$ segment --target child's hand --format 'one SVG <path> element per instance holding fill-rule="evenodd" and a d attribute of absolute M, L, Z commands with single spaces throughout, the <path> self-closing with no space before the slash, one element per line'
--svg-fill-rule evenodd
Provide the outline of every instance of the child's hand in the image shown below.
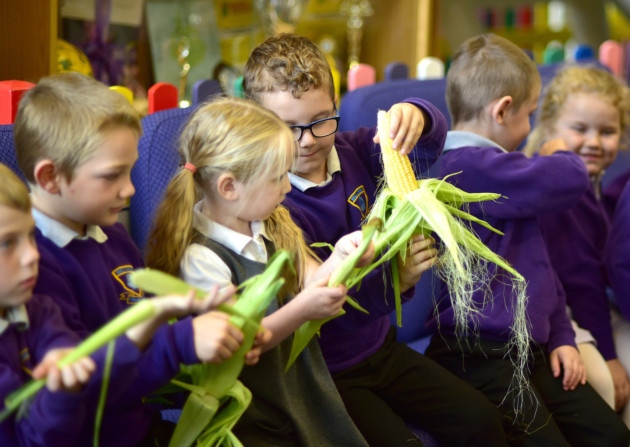
<path fill-rule="evenodd" d="M 303 321 L 321 319 L 331 317 L 337 315 L 340 311 L 344 303 L 347 292 L 347 287 L 343 285 L 332 287 L 327 287 L 328 278 L 321 278 L 312 282 L 297 295 L 292 301 L 294 306 L 299 306 L 301 315 Z"/>
<path fill-rule="evenodd" d="M 242 331 L 229 322 L 230 316 L 222 312 L 212 311 L 193 318 L 194 343 L 197 356 L 202 363 L 219 363 L 230 358 L 239 348 L 243 342 L 244 338 Z"/>
<path fill-rule="evenodd" d="M 230 285 L 220 290 L 217 286 L 213 287 L 203 299 L 197 299 L 192 288 L 187 295 L 172 295 L 156 297 L 151 299 L 156 311 L 155 316 L 129 329 L 126 333 L 127 337 L 142 351 L 150 341 L 158 327 L 171 319 L 193 314 L 200 314 L 216 308 L 220 304 L 224 303 L 233 297 L 236 289 L 233 285 Z"/>
<path fill-rule="evenodd" d="M 164 321 L 175 318 L 193 314 L 199 314 L 207 312 L 228 301 L 233 297 L 236 291 L 235 286 L 231 284 L 221 289 L 215 285 L 203 299 L 196 299 L 192 288 L 186 296 L 174 295 L 151 298 L 156 308 L 157 316 Z"/>
<path fill-rule="evenodd" d="M 617 359 L 611 359 L 606 362 L 611 373 L 615 389 L 615 411 L 621 411 L 626 405 L 630 396 L 630 380 L 626 371 L 622 363 Z"/>
<path fill-rule="evenodd" d="M 539 155 L 543 156 L 550 155 L 558 151 L 563 150 L 565 151 L 568 150 L 567 146 L 563 138 L 556 138 L 547 141 L 540 147 Z"/>
<path fill-rule="evenodd" d="M 362 242 L 363 238 L 362 231 L 358 230 L 344 236 L 339 239 L 335 245 L 335 246 L 332 256 L 338 256 L 340 262 L 354 251 Z M 365 252 L 358 261 L 357 267 L 367 266 L 374 256 L 374 246 L 372 242 L 370 244 Z"/>
<path fill-rule="evenodd" d="M 32 375 L 34 379 L 41 379 L 46 378 L 46 386 L 52 392 L 60 391 L 73 392 L 78 392 L 89 379 L 96 370 L 96 366 L 93 360 L 88 356 L 82 358 L 71 364 L 59 369 L 56 364 L 72 350 L 72 348 L 60 348 L 49 351 L 38 365 L 33 370 Z"/>
<path fill-rule="evenodd" d="M 564 371 L 563 379 L 562 381 L 564 390 L 574 390 L 578 384 L 586 384 L 586 370 L 578 350 L 574 346 L 564 345 L 553 350 L 550 355 L 550 364 L 553 376 L 560 377 L 561 371 Z"/>
<path fill-rule="evenodd" d="M 400 283 L 400 290 L 403 292 L 414 286 L 419 280 L 424 272 L 430 269 L 437 262 L 437 250 L 434 246 L 435 242 L 433 238 L 420 235 L 416 235 L 411 239 L 404 261 L 400 256 L 398 259 Z"/>
<path fill-rule="evenodd" d="M 390 116 L 390 136 L 392 139 L 392 148 L 400 150 L 401 155 L 408 155 L 416 144 L 422 134 L 425 123 L 425 118 L 421 109 L 410 103 L 397 103 L 392 106 L 388 112 Z M 377 144 L 381 142 L 378 133 L 373 140 Z"/>
<path fill-rule="evenodd" d="M 266 344 L 270 342 L 272 338 L 272 332 L 268 330 L 261 326 L 261 330 L 257 333 L 251 350 L 245 354 L 245 364 L 250 366 L 258 363 L 260 357 Z"/>

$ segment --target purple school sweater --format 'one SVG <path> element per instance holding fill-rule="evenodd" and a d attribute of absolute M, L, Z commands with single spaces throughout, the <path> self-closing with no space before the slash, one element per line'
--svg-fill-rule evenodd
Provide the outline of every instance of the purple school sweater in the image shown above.
<path fill-rule="evenodd" d="M 597 343 L 597 347 L 606 361 L 617 357 L 614 346 L 607 293 L 607 281 L 604 265 L 604 250 L 609 231 L 609 218 L 603 204 L 596 197 L 594 188 L 591 184 L 587 191 L 573 207 L 543 215 L 540 219 L 552 264 L 559 278 L 565 292 L 567 304 L 571 309 L 573 318 L 579 326 L 590 331 Z"/>
<path fill-rule="evenodd" d="M 101 349 L 92 356 L 96 362 L 97 370 L 83 390 L 77 393 L 51 392 L 46 388 L 41 390 L 27 408 L 27 416 L 17 419 L 15 413 L 0 425 L 0 443 L 3 447 L 22 446 L 43 446 L 50 447 L 91 445 L 96 407 L 101 384 L 105 350 Z M 51 349 L 74 346 L 80 342 L 80 338 L 66 327 L 58 307 L 47 296 L 35 295 L 26 305 L 30 326 L 25 329 L 13 323 L 0 335 L 0 403 L 10 393 L 30 380 L 30 372 Z M 109 388 L 108 402 L 117 402 L 137 374 L 136 365 L 140 352 L 125 336 L 117 340 L 113 359 L 111 383 L 117 384 Z M 136 426 L 132 420 L 124 420 L 112 424 L 112 419 L 105 417 L 102 429 L 102 445 L 116 446 L 133 445 L 125 442 L 127 435 L 142 429 L 142 425 Z M 125 407 L 113 405 L 106 413 L 122 411 L 125 416 Z"/>
<path fill-rule="evenodd" d="M 630 181 L 626 185 L 618 199 L 611 223 L 611 227 L 605 254 L 605 263 L 611 287 L 614 293 L 615 302 L 623 316 L 630 321 Z"/>
<path fill-rule="evenodd" d="M 36 229 L 36 239 L 41 256 L 39 278 L 34 292 L 51 296 L 61 308 L 65 321 L 70 328 L 84 338 L 109 321 L 132 304 L 145 297 L 144 292 L 130 285 L 128 275 L 133 269 L 144 267 L 144 263 L 139 251 L 123 226 L 119 223 L 102 229 L 108 237 L 107 242 L 99 243 L 91 238 L 83 240 L 74 239 L 64 247 L 60 247 Z"/>
<path fill-rule="evenodd" d="M 562 345 L 575 345 L 574 336 L 566 310 L 566 302 L 549 258 L 538 219 L 542 215 L 554 211 L 567 209 L 575 205 L 587 189 L 589 182 L 585 165 L 577 155 L 567 152 L 559 152 L 550 156 L 529 158 L 519 152 L 507 152 L 495 145 L 489 140 L 468 132 L 449 132 L 441 162 L 440 176 L 462 172 L 449 178 L 450 182 L 468 192 L 498 192 L 505 198 L 470 206 L 470 212 L 504 233 L 503 237 L 475 224 L 474 229 L 480 238 L 491 250 L 500 255 L 526 278 L 528 301 L 526 310 L 533 340 L 546 345 L 549 352 Z M 492 302 L 484 307 L 477 326 L 481 338 L 505 342 L 510 338 L 509 328 L 513 325 L 513 305 L 510 288 L 496 277 L 490 284 Z M 439 316 L 431 322 L 436 329 L 438 320 L 441 334 L 454 334 L 453 312 L 447 286 L 441 281 L 438 299 Z M 483 302 L 483 291 L 476 291 L 472 297 L 478 304 Z"/>
<path fill-rule="evenodd" d="M 83 339 L 108 322 L 132 304 L 145 296 L 143 292 L 132 287 L 127 280 L 130 270 L 144 266 L 140 253 L 122 225 L 118 223 L 111 227 L 101 229 L 109 236 L 106 242 L 98 243 L 92 239 L 74 240 L 64 247 L 59 247 L 36 230 L 36 238 L 40 252 L 40 274 L 35 288 L 39 293 L 49 295 L 61 308 L 63 317 L 68 327 Z M 191 318 L 186 318 L 174 324 L 162 326 L 155 334 L 150 344 L 139 358 L 137 379 L 126 392 L 117 412 L 111 412 L 113 423 L 122 430 L 103 434 L 115 436 L 129 429 L 130 446 L 140 441 L 146 433 L 152 414 L 148 407 L 141 402 L 142 398 L 166 384 L 179 373 L 181 364 L 194 364 L 199 362 L 194 345 L 194 337 Z M 111 445 L 127 445 L 112 443 Z"/>
<path fill-rule="evenodd" d="M 374 202 L 379 180 L 383 173 L 380 157 L 380 148 L 372 142 L 376 129 L 361 128 L 354 132 L 338 133 L 335 138 L 335 147 L 339 156 L 341 171 L 334 174 L 330 183 L 303 191 L 293 188 L 287 196 L 284 202 L 298 226 L 302 229 L 307 242 L 326 242 L 334 245 L 340 237 L 360 228 Z M 327 323 L 321 329 L 320 345 L 329 370 L 333 373 L 337 373 L 362 361 L 376 352 L 381 346 L 391 326 L 389 315 L 394 308 L 393 292 L 389 278 L 384 281 L 382 269 L 377 269 L 366 277 L 358 290 L 352 290 L 348 293 L 370 312 L 367 316 L 348 305 L 344 306 L 346 314 Z M 410 156 L 417 173 L 425 172 L 436 160 L 441 152 L 447 128 L 444 116 L 428 101 L 412 98 L 404 101 L 417 105 L 430 116 L 422 136 Z M 330 253 L 321 249 L 316 251 L 322 259 L 326 259 Z M 414 293 L 410 289 L 402 298 L 409 299 Z"/>

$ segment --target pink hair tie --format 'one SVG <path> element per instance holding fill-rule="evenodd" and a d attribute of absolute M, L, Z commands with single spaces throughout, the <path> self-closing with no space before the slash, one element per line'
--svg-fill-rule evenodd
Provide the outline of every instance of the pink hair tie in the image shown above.
<path fill-rule="evenodd" d="M 197 169 L 195 165 L 191 163 L 188 162 L 184 164 L 183 168 L 186 169 L 190 171 L 194 174 L 195 173 Z"/>

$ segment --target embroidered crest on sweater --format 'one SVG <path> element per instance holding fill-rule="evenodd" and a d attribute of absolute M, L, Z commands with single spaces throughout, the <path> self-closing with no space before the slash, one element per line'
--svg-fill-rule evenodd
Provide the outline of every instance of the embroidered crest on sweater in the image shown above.
<path fill-rule="evenodd" d="M 351 205 L 358 209 L 361 213 L 363 219 L 366 218 L 369 212 L 369 208 L 368 197 L 364 186 L 360 184 L 350 196 L 347 201 Z"/>
<path fill-rule="evenodd" d="M 144 292 L 133 285 L 132 284 L 129 279 L 129 275 L 134 269 L 134 267 L 130 265 L 124 265 L 118 267 L 112 271 L 113 277 L 120 283 L 124 290 L 120 294 L 119 299 L 127 304 L 132 304 L 142 300 L 145 296 Z"/>

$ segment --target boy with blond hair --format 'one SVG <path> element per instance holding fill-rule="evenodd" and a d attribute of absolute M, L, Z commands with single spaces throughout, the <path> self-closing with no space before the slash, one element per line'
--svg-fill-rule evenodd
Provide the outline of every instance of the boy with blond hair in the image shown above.
<path fill-rule="evenodd" d="M 130 172 L 138 157 L 137 146 L 141 128 L 139 116 L 125 98 L 94 79 L 75 73 L 65 73 L 44 78 L 21 99 L 14 127 L 17 161 L 30 187 L 36 228 L 35 237 L 41 254 L 39 279 L 34 293 L 49 295 L 59 306 L 67 326 L 81 337 L 85 338 L 145 295 L 128 281 L 128 273 L 144 266 L 141 254 L 118 219 L 118 215 L 135 191 L 130 179 Z M 114 412 L 119 428 L 105 433 L 110 437 L 104 445 L 133 445 L 153 437 L 167 444 L 169 427 L 150 406 L 141 403 L 141 398 L 165 384 L 179 373 L 181 364 L 222 361 L 232 356 L 243 341 L 243 333 L 230 323 L 227 313 L 211 312 L 161 327 L 151 341 L 147 353 L 138 364 L 137 378 Z M 258 351 L 249 353 L 251 362 L 259 355 Z"/>
<path fill-rule="evenodd" d="M 566 310 L 565 298 L 550 262 L 539 221 L 542 214 L 572 207 L 586 191 L 588 178 L 584 164 L 576 154 L 567 151 L 563 141 L 553 140 L 547 143 L 547 156 L 529 158 L 515 150 L 530 132 L 530 116 L 536 109 L 541 87 L 541 80 L 536 66 L 522 50 L 507 40 L 492 34 L 471 37 L 456 51 L 447 76 L 447 101 L 454 129 L 448 133 L 441 161 L 440 177 L 455 174 L 448 180 L 470 193 L 489 191 L 502 194 L 502 200 L 471 206 L 470 211 L 504 233 L 500 235 L 479 226 L 474 228 L 481 240 L 522 274 L 527 282 L 526 323 L 530 327 L 531 342 L 525 378 L 531 392 L 518 406 L 518 390 L 511 387 L 515 375 L 514 352 L 509 348 L 517 305 L 512 287 L 506 284 L 501 271 L 496 271 L 489 284 L 480 284 L 472 297 L 481 308 L 481 317 L 470 323 L 469 338 L 463 341 L 457 336 L 447 283 L 441 282 L 438 298 L 439 313 L 433 322 L 440 333 L 433 336 L 426 354 L 479 390 L 502 411 L 510 445 L 585 445 L 628 446 L 630 433 L 615 413 L 586 382 L 584 366 L 575 345 L 575 338 Z"/>
<path fill-rule="evenodd" d="M 407 446 L 419 442 L 405 422 L 426 430 L 444 446 L 502 446 L 506 444 L 497 409 L 479 393 L 426 357 L 397 341 L 389 317 L 394 305 L 391 271 L 387 265 L 366 277 L 360 289 L 349 291 L 369 312 L 369 316 L 347 307 L 345 315 L 327 322 L 321 329 L 320 345 L 328 367 L 349 413 L 369 444 L 375 446 Z M 324 242 L 334 245 L 341 236 L 359 229 L 374 202 L 382 173 L 376 129 L 361 128 L 354 132 L 337 133 L 339 119 L 331 72 L 325 57 L 316 45 L 305 37 L 289 34 L 281 34 L 268 39 L 253 50 L 246 64 L 243 83 L 246 95 L 276 113 L 292 129 L 299 146 L 299 155 L 289 175 L 292 187 L 284 202 L 309 243 Z M 425 172 L 440 154 L 446 131 L 445 117 L 431 104 L 419 98 L 410 98 L 389 109 L 393 145 L 403 153 L 412 152 L 417 172 Z M 432 266 L 436 254 L 432 239 L 419 236 L 411 241 L 408 258 L 400 264 L 400 283 L 404 298 L 409 300 L 420 275 Z M 319 249 L 318 255 L 325 260 L 330 253 Z"/>

